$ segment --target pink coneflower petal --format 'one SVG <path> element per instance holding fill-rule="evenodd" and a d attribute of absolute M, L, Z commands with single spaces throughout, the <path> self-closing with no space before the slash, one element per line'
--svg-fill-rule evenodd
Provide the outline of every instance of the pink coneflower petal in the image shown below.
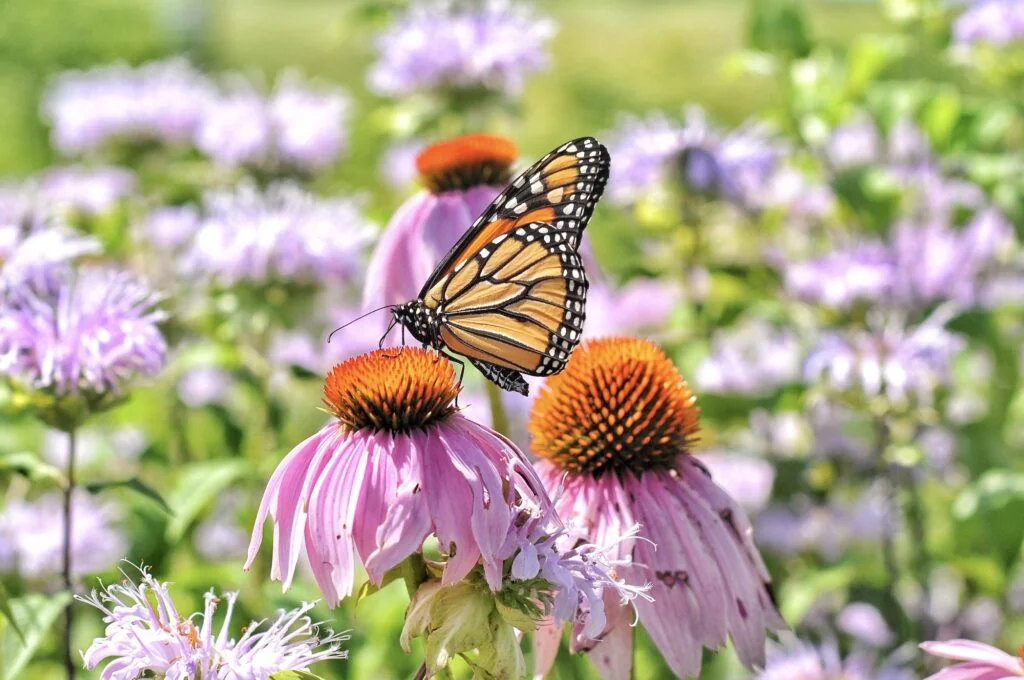
<path fill-rule="evenodd" d="M 704 466 L 689 454 L 699 426 L 696 400 L 670 360 L 653 343 L 636 339 L 609 339 L 583 342 L 561 374 L 549 378 L 531 413 L 530 427 L 535 452 L 544 459 L 535 466 L 564 518 L 591 540 L 619 548 L 623 574 L 633 584 L 652 583 L 650 598 L 635 602 L 639 618 L 674 673 L 683 676 L 699 676 L 704 648 L 719 648 L 731 637 L 740 660 L 749 668 L 764 665 L 766 634 L 785 627 L 769 592 L 769 575 L 752 541 L 750 525 L 738 504 L 713 482 Z M 577 638 L 574 647 L 590 647 L 592 660 L 607 646 L 625 649 L 628 639 L 612 613 L 598 643 Z M 628 666 L 612 655 L 595 659 L 607 678 L 628 673 Z M 623 542 L 638 523 L 640 540 Z"/>
<path fill-rule="evenodd" d="M 956 639 L 947 641 L 921 643 L 920 647 L 930 654 L 945 658 L 981 664 L 1011 672 L 1018 676 L 1024 677 L 1024 661 L 992 646 L 974 641 L 962 639 Z"/>
<path fill-rule="evenodd" d="M 324 403 L 336 420 L 290 451 L 271 478 L 258 514 L 247 566 L 256 558 L 265 521 L 271 515 L 275 524 L 272 576 L 289 587 L 300 552 L 305 548 L 315 580 L 332 607 L 353 592 L 357 552 L 372 582 L 380 585 L 386 573 L 420 550 L 426 537 L 434 533 L 447 560 L 443 576 L 446 585 L 461 580 L 482 561 L 488 582 L 494 591 L 502 586 L 504 549 L 513 521 L 512 504 L 524 498 L 548 512 L 551 507 L 542 485 L 523 455 L 501 436 L 466 419 L 452 404 L 460 389 L 451 363 L 421 349 L 405 348 L 399 354 L 385 349 L 355 358 L 335 367 L 324 384 Z"/>

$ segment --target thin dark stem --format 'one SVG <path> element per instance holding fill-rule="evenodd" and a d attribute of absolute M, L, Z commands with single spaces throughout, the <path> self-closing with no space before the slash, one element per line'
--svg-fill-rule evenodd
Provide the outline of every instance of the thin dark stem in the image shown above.
<path fill-rule="evenodd" d="M 883 418 L 876 418 L 875 423 L 874 449 L 873 454 L 879 474 L 885 484 L 885 512 L 882 524 L 882 553 L 886 576 L 886 607 L 889 621 L 905 629 L 905 621 L 896 591 L 899 578 L 899 567 L 896 554 L 894 530 L 901 512 L 897 496 L 897 487 L 892 478 L 889 464 L 885 460 L 885 452 L 889 445 L 890 437 L 888 425 Z"/>
<path fill-rule="evenodd" d="M 67 481 L 64 494 L 62 552 L 62 572 L 64 588 L 73 595 L 71 552 L 72 534 L 72 499 L 76 484 L 75 477 L 76 433 L 72 429 L 68 434 L 68 444 L 67 467 L 66 473 Z M 73 598 L 65 608 L 64 616 L 65 622 L 64 653 L 64 661 L 67 679 L 73 680 L 76 673 L 76 665 L 73 655 L 72 647 L 73 617 Z"/>
<path fill-rule="evenodd" d="M 936 631 L 930 615 L 930 593 L 928 587 L 930 564 L 926 542 L 925 518 L 917 481 L 914 477 L 914 470 L 906 469 L 901 476 L 904 490 L 908 499 L 907 512 L 907 519 L 913 547 L 911 567 L 922 587 L 918 621 L 918 640 L 932 640 Z"/>

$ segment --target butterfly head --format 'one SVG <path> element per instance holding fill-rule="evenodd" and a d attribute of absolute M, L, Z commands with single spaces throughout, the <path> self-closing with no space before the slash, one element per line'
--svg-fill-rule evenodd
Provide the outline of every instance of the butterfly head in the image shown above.
<path fill-rule="evenodd" d="M 439 318 L 436 313 L 425 305 L 421 299 L 415 299 L 403 304 L 392 307 L 393 316 L 396 322 L 406 328 L 417 340 L 426 345 L 433 346 L 437 344 Z"/>

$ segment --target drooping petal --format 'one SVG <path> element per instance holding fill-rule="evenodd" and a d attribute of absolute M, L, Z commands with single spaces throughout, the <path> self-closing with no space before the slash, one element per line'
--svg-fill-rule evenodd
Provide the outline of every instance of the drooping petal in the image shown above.
<path fill-rule="evenodd" d="M 294 505 L 278 503 L 280 515 L 275 515 L 275 554 L 270 577 L 281 579 L 283 591 L 290 587 L 302 546 L 298 538 L 300 533 L 306 534 L 307 549 L 309 541 L 308 530 L 306 522 L 309 496 L 317 480 L 330 459 L 333 449 L 339 438 L 337 430 L 328 432 L 324 428 L 322 436 L 317 444 L 313 457 L 304 473 L 298 492 L 288 500 L 294 500 Z"/>
<path fill-rule="evenodd" d="M 310 565 L 318 584 L 325 595 L 329 592 L 335 597 L 328 600 L 329 607 L 351 594 L 354 580 L 354 545 L 352 537 L 352 522 L 355 507 L 358 501 L 367 466 L 367 452 L 361 441 L 349 440 L 339 446 L 334 452 L 315 485 L 308 503 L 307 543 L 314 545 L 320 559 L 315 563 L 311 554 Z"/>
<path fill-rule="evenodd" d="M 397 479 L 401 480 L 396 490 L 394 499 L 386 509 L 384 519 L 377 530 L 375 538 L 377 549 L 364 559 L 364 565 L 372 581 L 379 584 L 387 571 L 396 566 L 410 555 L 419 552 L 432 527 L 432 516 L 423 490 L 424 482 L 421 469 L 421 450 L 425 442 L 422 437 L 411 436 L 407 437 L 395 437 L 391 445 L 391 454 L 398 472 Z"/>
<path fill-rule="evenodd" d="M 629 617 L 620 613 L 616 615 L 616 622 L 607 628 L 601 639 L 588 653 L 588 657 L 597 669 L 602 680 L 629 680 L 632 676 L 633 638 L 634 630 L 630 624 Z M 626 607 L 613 603 L 624 612 L 632 612 L 631 608 Z M 606 600 L 606 610 L 610 609 L 610 603 Z"/>
<path fill-rule="evenodd" d="M 1024 664 L 1020 659 L 989 645 L 974 641 L 963 639 L 956 639 L 947 641 L 922 643 L 920 647 L 925 651 L 933 655 L 956 660 L 977 662 L 986 664 L 1024 676 Z"/>

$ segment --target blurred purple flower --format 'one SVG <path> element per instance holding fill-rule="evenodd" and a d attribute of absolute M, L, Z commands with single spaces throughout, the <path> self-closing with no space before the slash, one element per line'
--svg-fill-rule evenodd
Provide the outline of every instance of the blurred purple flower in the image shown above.
<path fill-rule="evenodd" d="M 35 179 L 26 181 L 7 181 L 0 183 L 0 228 L 18 234 L 21 230 L 31 228 L 37 211 L 38 197 L 38 183 Z M 4 237 L 0 245 L 1 250 L 9 240 L 9 237 Z"/>
<path fill-rule="evenodd" d="M 755 680 L 914 680 L 914 672 L 894 662 L 890 662 L 881 667 L 875 654 L 863 651 L 855 651 L 843 658 L 835 642 L 828 642 L 816 647 L 789 634 L 782 645 L 770 647 L 767 663 L 763 671 L 755 676 Z"/>
<path fill-rule="evenodd" d="M 615 289 L 603 281 L 592 281 L 587 296 L 587 316 L 583 337 L 592 338 L 614 335 L 634 335 L 643 336 L 664 331 L 672 312 L 680 305 L 683 299 L 683 293 L 679 286 L 672 282 L 653 278 L 636 278 Z"/>
<path fill-rule="evenodd" d="M 948 383 L 950 366 L 953 359 L 966 345 L 965 339 L 943 328 L 952 311 L 940 309 L 919 326 L 909 328 L 892 321 L 878 330 L 837 332 L 823 335 L 816 347 L 811 350 L 804 364 L 804 378 L 810 382 L 821 382 L 840 392 L 859 392 L 870 398 L 884 394 L 891 401 L 902 403 L 913 397 L 922 405 L 931 405 L 935 389 Z"/>
<path fill-rule="evenodd" d="M 891 295 L 896 274 L 893 255 L 886 246 L 878 242 L 868 241 L 845 249 L 837 250 L 820 258 L 801 262 L 788 263 L 785 267 L 785 286 L 788 293 L 801 301 L 820 304 L 841 309 L 849 307 L 858 302 L 873 302 Z"/>
<path fill-rule="evenodd" d="M 121 64 L 100 67 L 87 71 L 65 72 L 56 78 L 44 97 L 43 110 L 44 116 L 52 127 L 52 143 L 62 153 L 69 156 L 95 151 L 113 141 L 120 140 L 177 144 L 189 142 L 214 90 L 206 78 L 181 58 L 160 62 L 153 62 L 134 68 Z"/>
<path fill-rule="evenodd" d="M 770 498 L 775 478 L 775 469 L 769 462 L 753 456 L 742 455 L 716 450 L 698 453 L 696 457 L 707 469 L 711 477 L 724 492 L 742 506 L 747 512 L 754 513 L 764 507 Z"/>
<path fill-rule="evenodd" d="M 812 553 L 830 561 L 838 560 L 847 548 L 862 545 L 874 546 L 880 541 L 887 522 L 894 521 L 887 515 L 885 495 L 882 489 L 872 486 L 853 499 L 833 498 L 828 505 L 818 506 L 798 502 L 790 506 L 772 505 L 762 510 L 756 517 L 755 526 L 758 542 L 764 549 L 782 555 Z"/>
<path fill-rule="evenodd" d="M 186 244 L 194 235 L 200 224 L 200 215 L 196 207 L 192 205 L 182 206 L 164 206 L 156 208 L 145 217 L 140 230 L 140 236 L 147 240 L 159 249 L 176 249 Z"/>
<path fill-rule="evenodd" d="M 76 431 L 76 465 L 84 467 L 108 464 L 113 464 L 122 469 L 136 461 L 149 444 L 149 439 L 143 430 L 132 425 L 114 428 L 84 427 Z M 49 428 L 45 433 L 42 446 L 42 455 L 44 459 L 62 469 L 66 469 L 68 451 L 66 434 Z"/>
<path fill-rule="evenodd" d="M 855 602 L 847 605 L 837 615 L 836 625 L 839 630 L 854 637 L 861 642 L 874 648 L 881 649 L 890 645 L 896 637 L 877 608 L 869 604 L 861 602 Z"/>
<path fill-rule="evenodd" d="M 910 119 L 905 117 L 897 120 L 888 131 L 887 138 L 887 157 L 889 162 L 896 165 L 904 165 L 915 166 L 927 162 L 931 155 L 931 143 L 926 133 Z"/>
<path fill-rule="evenodd" d="M 373 228 L 354 200 L 341 198 L 319 199 L 293 183 L 276 183 L 261 193 L 254 185 L 244 184 L 233 191 L 209 194 L 204 202 L 205 214 L 183 258 L 184 273 L 192 275 L 199 274 L 212 277 L 221 285 L 229 286 L 241 282 L 283 281 L 307 284 L 341 283 L 350 282 L 360 273 L 362 252 L 372 238 Z"/>
<path fill-rule="evenodd" d="M 286 73 L 277 83 L 269 102 L 270 118 L 274 128 L 277 159 L 285 165 L 308 171 L 322 170 L 335 163 L 348 146 L 345 128 L 351 105 L 349 96 L 340 89 L 323 86 L 313 87 L 306 83 L 295 73 Z"/>
<path fill-rule="evenodd" d="M 246 556 L 249 539 L 249 534 L 240 525 L 237 517 L 239 509 L 244 503 L 245 497 L 241 493 L 229 491 L 218 496 L 208 517 L 196 526 L 193 542 L 198 553 L 206 560 L 213 562 L 219 562 L 239 560 Z"/>
<path fill-rule="evenodd" d="M 228 87 L 229 91 L 211 100 L 204 111 L 195 133 L 195 144 L 198 149 L 219 164 L 228 167 L 244 165 L 260 166 L 269 163 L 272 141 L 271 123 L 264 96 L 246 81 L 240 79 Z"/>
<path fill-rule="evenodd" d="M 50 390 L 59 395 L 120 393 L 129 379 L 137 375 L 153 376 L 163 367 L 167 346 L 157 324 L 167 316 L 154 308 L 159 297 L 132 275 L 107 269 L 87 268 L 77 271 L 63 270 L 53 287 L 35 284 L 16 287 L 0 299 L 0 372 L 25 382 L 32 388 Z"/>
<path fill-rule="evenodd" d="M 211 100 L 196 131 L 195 142 L 198 148 L 220 165 L 227 167 L 247 166 L 268 169 L 292 168 L 310 172 L 324 169 L 336 162 L 345 149 L 347 142 L 345 127 L 350 105 L 349 97 L 341 89 L 307 84 L 297 73 L 289 72 L 280 77 L 271 95 L 266 95 L 245 79 L 237 76 L 229 82 L 227 92 Z"/>
<path fill-rule="evenodd" d="M 521 92 L 527 75 L 545 68 L 548 62 L 546 44 L 556 32 L 556 24 L 549 19 L 536 16 L 530 7 L 505 0 L 487 0 L 474 7 L 443 1 L 416 1 L 377 38 L 378 61 L 371 67 L 368 76 L 369 87 L 378 94 L 392 97 L 454 88 L 469 89 L 484 88 L 508 95 L 516 95 Z"/>
<path fill-rule="evenodd" d="M 418 176 L 415 159 L 427 145 L 422 139 L 410 139 L 395 143 L 388 147 L 381 156 L 378 169 L 380 175 L 391 188 L 398 190 L 404 190 L 416 183 Z"/>
<path fill-rule="evenodd" d="M 79 234 L 68 228 L 53 227 L 40 229 L 21 238 L 21 230 L 12 228 L 18 232 L 11 241 L 8 252 L 0 252 L 2 263 L 0 270 L 0 294 L 29 286 L 50 292 L 59 286 L 65 264 L 80 257 L 99 253 L 101 249 L 100 243 L 93 237 Z M 0 300 L 0 309 L 5 304 Z"/>
<path fill-rule="evenodd" d="M 70 166 L 49 169 L 42 174 L 39 183 L 41 200 L 58 209 L 63 208 L 88 216 L 96 216 L 107 212 L 119 202 L 136 191 L 138 182 L 134 174 L 126 169 L 112 166 L 98 167 Z"/>
<path fill-rule="evenodd" d="M 299 554 L 305 546 L 316 582 L 332 607 L 352 593 L 355 578 L 354 553 L 358 553 L 372 583 L 380 584 L 385 573 L 422 548 L 423 540 L 435 534 L 447 559 L 441 583 L 456 584 L 482 561 L 486 581 L 494 591 L 501 587 L 503 558 L 498 554 L 515 518 L 509 498 L 525 497 L 549 512 L 551 507 L 527 458 L 505 438 L 459 414 L 451 403 L 458 392 L 454 368 L 423 350 L 408 347 L 397 356 L 384 351 L 363 355 L 336 366 L 325 380 L 324 402 L 336 418 L 291 451 L 282 461 L 268 483 L 254 528 L 246 567 L 250 566 L 258 553 L 268 513 L 275 526 L 271 576 L 290 588 Z"/>
<path fill-rule="evenodd" d="M 200 408 L 209 404 L 221 403 L 225 400 L 232 385 L 232 377 L 230 373 L 218 367 L 206 366 L 199 366 L 188 370 L 182 375 L 177 384 L 177 393 L 183 404 L 190 408 Z"/>
<path fill-rule="evenodd" d="M 1017 0 L 968 0 L 966 8 L 954 23 L 952 31 L 955 42 L 961 44 L 986 43 L 998 46 L 1003 46 L 1024 38 L 1024 6 Z"/>
<path fill-rule="evenodd" d="M 340 650 L 340 643 L 348 639 L 348 635 L 329 632 L 321 637 L 320 628 L 306 614 L 315 606 L 311 602 L 291 611 L 283 611 L 267 626 L 267 620 L 252 621 L 237 640 L 232 638 L 230 627 L 237 596 L 234 592 L 226 594 L 227 610 L 219 631 L 215 633 L 213 620 L 216 608 L 223 601 L 211 591 L 206 594 L 204 610 L 187 617 L 179 614 L 169 594 L 169 584 L 159 582 L 145 570 L 140 570 L 141 583 L 137 584 L 125 575 L 124 581 L 75 598 L 100 610 L 107 625 L 104 637 L 97 637 L 83 655 L 85 667 L 90 670 L 107 661 L 101 677 L 113 680 L 129 680 L 150 675 L 169 678 L 199 678 L 214 680 L 266 680 L 274 673 L 285 670 L 306 670 L 316 662 L 347 657 L 347 652 Z"/>
<path fill-rule="evenodd" d="M 955 639 L 941 642 L 937 641 L 921 643 L 920 647 L 929 654 L 959 662 L 925 679 L 926 680 L 1010 680 L 1014 677 L 1024 677 L 1024 656 L 1014 656 L 983 643 L 962 639 Z"/>
<path fill-rule="evenodd" d="M 920 225 L 905 221 L 896 225 L 893 238 L 895 274 L 893 281 L 893 293 L 907 306 L 922 306 L 929 303 L 953 300 L 965 306 L 975 304 L 981 297 L 983 277 L 996 261 L 998 254 L 1011 249 L 1014 239 L 1014 228 L 1001 214 L 993 210 L 980 211 L 961 231 L 938 222 Z"/>
<path fill-rule="evenodd" d="M 824 149 L 825 155 L 832 169 L 841 170 L 866 166 L 880 160 L 882 156 L 882 142 L 877 126 L 868 116 L 856 116 L 833 129 Z"/>
<path fill-rule="evenodd" d="M 24 578 L 34 580 L 48 580 L 61 574 L 63 562 L 64 501 L 61 494 L 52 491 L 32 501 L 10 499 L 0 511 L 0 571 L 18 572 Z M 128 547 L 127 539 L 117 526 L 118 514 L 114 506 L 96 500 L 84 490 L 77 489 L 72 497 L 71 568 L 76 576 L 109 570 L 123 557 Z"/>
<path fill-rule="evenodd" d="M 711 342 L 711 354 L 699 365 L 695 377 L 695 384 L 703 391 L 749 395 L 769 393 L 791 383 L 798 382 L 800 377 L 801 343 L 790 331 L 778 328 L 759 320 L 750 320 L 726 331 L 716 331 Z"/>
<path fill-rule="evenodd" d="M 745 125 L 725 135 L 709 125 L 702 109 L 693 105 L 686 109 L 683 122 L 678 123 L 661 114 L 654 114 L 645 119 L 625 118 L 613 133 L 609 148 L 615 161 L 610 182 L 610 197 L 619 204 L 631 204 L 665 186 L 669 181 L 678 177 L 690 191 L 702 195 L 720 196 L 744 207 L 756 207 L 754 198 L 764 198 L 771 175 L 779 164 L 782 150 L 769 136 L 766 130 L 756 125 Z"/>

